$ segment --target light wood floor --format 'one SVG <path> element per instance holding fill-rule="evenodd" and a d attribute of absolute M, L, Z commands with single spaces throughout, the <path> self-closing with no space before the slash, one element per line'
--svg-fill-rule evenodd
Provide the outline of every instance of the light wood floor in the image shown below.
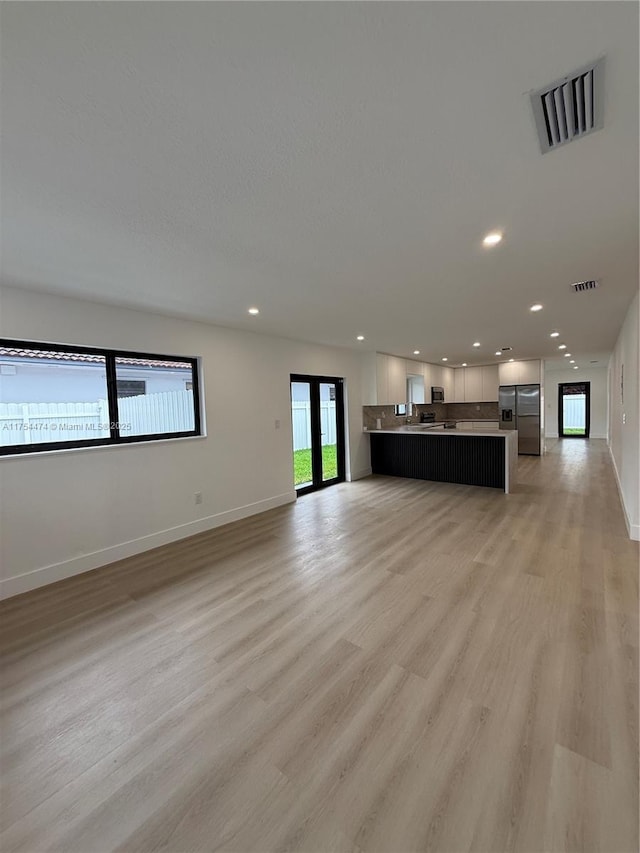
<path fill-rule="evenodd" d="M 495 490 L 376 477 L 303 497 L 298 503 L 5 602 L 0 609 L 4 673 L 2 703 L 3 851 L 389 851 L 596 851 L 626 853 L 638 850 L 638 547 L 627 539 L 605 442 L 553 442 L 545 459 L 521 458 L 519 488 L 508 497 Z"/>

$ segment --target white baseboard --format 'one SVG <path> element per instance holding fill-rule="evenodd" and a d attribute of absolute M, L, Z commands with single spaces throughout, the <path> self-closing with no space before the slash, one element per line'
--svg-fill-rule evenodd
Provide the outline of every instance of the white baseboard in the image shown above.
<path fill-rule="evenodd" d="M 360 469 L 356 472 L 352 472 L 351 477 L 351 481 L 353 481 L 367 477 L 372 475 L 372 471 L 371 467 L 368 468 Z"/>
<path fill-rule="evenodd" d="M 296 493 L 293 491 L 180 525 L 65 561 L 47 566 L 0 581 L 0 600 L 14 596 L 109 564 L 117 561 L 190 536 L 296 501 Z"/>
<path fill-rule="evenodd" d="M 637 541 L 640 541 L 640 525 L 636 524 L 632 524 L 629 518 L 626 507 L 620 478 L 615 459 L 610 445 L 608 446 L 617 485 L 626 526 L 630 539 Z"/>

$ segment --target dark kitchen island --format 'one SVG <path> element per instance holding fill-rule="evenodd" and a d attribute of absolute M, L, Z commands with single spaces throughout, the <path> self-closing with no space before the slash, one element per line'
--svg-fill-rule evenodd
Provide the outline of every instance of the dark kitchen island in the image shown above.
<path fill-rule="evenodd" d="M 508 493 L 514 487 L 517 458 L 517 434 L 512 431 L 465 431 L 430 428 L 402 427 L 397 429 L 370 431 L 372 473 L 378 474 L 494 488 L 500 489 Z"/>

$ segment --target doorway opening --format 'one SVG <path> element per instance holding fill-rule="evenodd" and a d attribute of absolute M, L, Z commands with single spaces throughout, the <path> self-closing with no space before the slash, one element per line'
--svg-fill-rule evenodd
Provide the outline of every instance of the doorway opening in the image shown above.
<path fill-rule="evenodd" d="M 580 383 L 558 383 L 558 435 L 562 438 L 589 438 L 590 428 L 590 382 Z"/>
<path fill-rule="evenodd" d="M 294 373 L 291 377 L 291 412 L 292 420 L 294 485 L 299 495 L 345 481 L 345 451 L 343 379 L 334 377 L 298 375 Z"/>

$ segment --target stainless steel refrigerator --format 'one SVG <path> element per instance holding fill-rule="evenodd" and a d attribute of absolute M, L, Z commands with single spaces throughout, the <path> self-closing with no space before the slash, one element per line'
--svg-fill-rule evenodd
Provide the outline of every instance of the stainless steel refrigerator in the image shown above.
<path fill-rule="evenodd" d="M 518 454 L 523 455 L 540 455 L 541 440 L 540 417 L 540 385 L 513 385 L 499 387 L 500 429 L 518 429 Z"/>

